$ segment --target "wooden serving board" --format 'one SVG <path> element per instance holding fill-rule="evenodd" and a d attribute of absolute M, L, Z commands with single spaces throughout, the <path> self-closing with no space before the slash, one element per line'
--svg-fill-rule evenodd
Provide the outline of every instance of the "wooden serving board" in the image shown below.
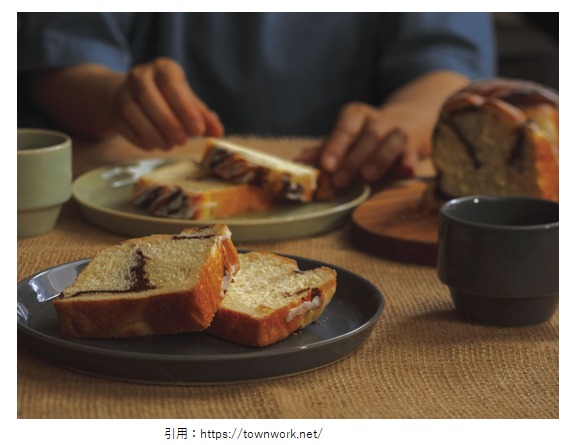
<path fill-rule="evenodd" d="M 429 182 L 414 179 L 400 182 L 377 193 L 355 210 L 352 216 L 353 227 L 352 234 L 352 240 L 358 246 L 376 255 L 399 261 L 432 266 L 437 265 L 438 211 L 438 206 L 427 203 L 424 197 Z"/>

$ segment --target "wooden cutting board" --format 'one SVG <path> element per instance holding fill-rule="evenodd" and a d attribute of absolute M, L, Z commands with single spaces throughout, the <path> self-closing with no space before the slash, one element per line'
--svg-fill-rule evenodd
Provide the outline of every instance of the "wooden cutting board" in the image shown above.
<path fill-rule="evenodd" d="M 353 242 L 359 247 L 376 255 L 399 261 L 432 266 L 437 265 L 438 211 L 437 205 L 427 205 L 424 196 L 429 183 L 423 180 L 409 180 L 400 182 L 377 193 L 355 210 L 352 215 L 353 229 L 351 235 Z"/>

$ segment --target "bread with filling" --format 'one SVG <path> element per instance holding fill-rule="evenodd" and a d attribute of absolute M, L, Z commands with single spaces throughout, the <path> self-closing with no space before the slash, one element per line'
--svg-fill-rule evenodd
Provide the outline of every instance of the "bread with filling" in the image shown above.
<path fill-rule="evenodd" d="M 279 200 L 285 200 L 305 203 L 318 199 L 327 199 L 335 195 L 327 178 L 316 168 L 272 155 L 220 139 L 208 139 L 200 164 L 201 168 L 213 175 L 233 183 L 242 184 L 249 184 L 270 191 Z"/>
<path fill-rule="evenodd" d="M 274 197 L 270 191 L 247 184 L 233 184 L 218 178 L 205 176 L 203 171 L 196 166 L 195 162 L 189 160 L 169 164 L 158 168 L 138 178 L 134 185 L 132 199 L 133 205 L 150 215 L 162 217 L 198 220 L 222 219 L 251 212 L 266 210 L 273 205 Z"/>
<path fill-rule="evenodd" d="M 217 337 L 233 342 L 256 347 L 265 346 L 284 339 L 294 332 L 308 325 L 317 319 L 331 300 L 336 290 L 336 271 L 327 267 L 321 267 L 311 270 L 301 271 L 293 259 L 266 252 L 251 252 L 240 255 L 240 271 L 234 278 L 220 307 L 206 332 Z"/>
<path fill-rule="evenodd" d="M 443 106 L 434 132 L 433 143 L 433 159 L 436 172 L 436 189 L 447 197 L 454 197 L 483 194 L 490 195 L 525 195 L 558 201 L 559 195 L 558 96 L 556 92 L 542 85 L 531 82 L 511 79 L 493 79 L 474 83 L 451 96 Z"/>
<path fill-rule="evenodd" d="M 85 267 L 70 286 L 66 287 L 53 303 L 60 321 L 61 331 L 64 336 L 82 338 L 129 337 L 155 334 L 159 335 L 202 331 L 209 326 L 228 289 L 231 279 L 239 269 L 239 258 L 227 226 L 222 224 L 187 229 L 176 235 L 154 235 L 126 240 L 120 244 L 100 251 Z"/>

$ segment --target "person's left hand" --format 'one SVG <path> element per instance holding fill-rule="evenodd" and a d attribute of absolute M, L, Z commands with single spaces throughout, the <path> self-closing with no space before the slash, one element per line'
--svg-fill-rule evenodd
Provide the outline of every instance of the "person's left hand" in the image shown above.
<path fill-rule="evenodd" d="M 315 164 L 332 175 L 333 185 L 340 189 L 345 188 L 358 179 L 371 183 L 377 182 L 388 174 L 404 177 L 409 177 L 415 174 L 418 161 L 418 152 L 416 148 L 418 137 L 409 128 L 405 128 L 395 116 L 386 110 L 355 102 L 344 107 L 331 134 L 323 143 L 305 150 L 297 157 L 296 161 Z"/>

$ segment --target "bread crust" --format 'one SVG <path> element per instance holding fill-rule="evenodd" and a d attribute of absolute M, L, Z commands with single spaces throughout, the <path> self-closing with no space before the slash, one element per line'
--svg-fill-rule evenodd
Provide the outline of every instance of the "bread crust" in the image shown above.
<path fill-rule="evenodd" d="M 229 238 L 225 237 L 220 239 L 214 254 L 210 255 L 201 267 L 197 281 L 193 287 L 174 291 L 167 289 L 158 289 L 144 292 L 140 295 L 129 293 L 108 295 L 104 298 L 89 296 L 66 296 L 64 291 L 53 303 L 59 317 L 61 333 L 66 337 L 85 338 L 129 337 L 155 334 L 160 335 L 202 331 L 208 327 L 223 298 L 223 279 L 228 280 L 227 275 L 239 271 L 239 259 L 237 251 Z M 146 237 L 123 242 L 144 241 Z M 171 235 L 164 235 L 165 239 L 171 239 Z M 89 263 L 82 273 L 88 271 Z M 223 230 L 223 226 L 216 226 Z M 81 280 L 81 273 L 77 279 Z"/>

